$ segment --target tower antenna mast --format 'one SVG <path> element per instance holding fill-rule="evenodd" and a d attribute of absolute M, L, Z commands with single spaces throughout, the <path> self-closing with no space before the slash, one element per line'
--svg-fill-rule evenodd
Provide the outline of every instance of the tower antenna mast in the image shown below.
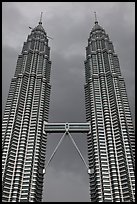
<path fill-rule="evenodd" d="M 98 23 L 97 18 L 96 12 L 94 12 L 95 16 L 95 23 Z"/>
<path fill-rule="evenodd" d="M 43 12 L 41 12 L 40 18 L 40 22 L 38 23 L 42 24 L 42 16 Z"/>

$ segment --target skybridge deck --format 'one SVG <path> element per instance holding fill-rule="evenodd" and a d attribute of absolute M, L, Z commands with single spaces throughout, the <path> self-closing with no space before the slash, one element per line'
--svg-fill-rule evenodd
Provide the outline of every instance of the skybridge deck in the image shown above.
<path fill-rule="evenodd" d="M 44 121 L 44 125 L 43 129 L 44 133 L 61 133 L 65 132 L 74 133 L 89 133 L 90 131 L 90 127 L 91 129 L 90 123 L 48 123 Z"/>

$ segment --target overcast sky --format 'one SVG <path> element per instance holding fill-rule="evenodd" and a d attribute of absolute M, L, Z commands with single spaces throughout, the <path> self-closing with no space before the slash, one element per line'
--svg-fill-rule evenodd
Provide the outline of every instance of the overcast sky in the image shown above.
<path fill-rule="evenodd" d="M 48 35 L 55 39 L 48 42 L 51 49 L 51 59 L 52 63 L 51 78 L 51 86 L 52 84 L 49 118 L 49 122 L 85 122 L 84 86 L 85 80 L 84 71 L 85 49 L 86 48 L 90 31 L 94 25 L 94 11 L 96 11 L 99 24 L 105 29 L 113 43 L 115 50 L 119 57 L 122 74 L 125 80 L 127 91 L 133 119 L 135 121 L 135 2 L 48 2 L 4 2 L 2 5 L 2 60 L 2 104 L 4 109 L 8 93 L 11 80 L 14 74 L 17 58 L 21 51 L 23 43 L 27 38 L 30 33 L 29 26 L 34 27 L 38 25 L 41 10 L 43 13 L 43 26 Z M 47 173 L 44 182 L 43 201 L 56 202 L 89 202 L 89 191 L 88 176 L 86 168 L 79 157 L 69 138 L 66 138 L 61 145 L 47 170 Z M 86 135 L 76 134 L 74 138 L 87 162 L 87 150 Z M 54 135 L 48 135 L 47 152 L 47 160 L 48 160 L 61 136 L 54 133 Z"/>

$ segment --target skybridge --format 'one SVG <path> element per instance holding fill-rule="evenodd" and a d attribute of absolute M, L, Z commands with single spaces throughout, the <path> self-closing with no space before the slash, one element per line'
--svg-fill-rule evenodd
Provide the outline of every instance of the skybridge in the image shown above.
<path fill-rule="evenodd" d="M 43 131 L 46 133 L 61 133 L 65 132 L 68 133 L 66 132 L 73 133 L 89 133 L 90 131 L 90 127 L 91 129 L 90 123 L 48 123 L 44 121 L 44 127 Z"/>

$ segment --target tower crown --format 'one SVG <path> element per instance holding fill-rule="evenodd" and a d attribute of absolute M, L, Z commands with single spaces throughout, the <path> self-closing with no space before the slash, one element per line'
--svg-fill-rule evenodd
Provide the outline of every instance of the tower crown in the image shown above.
<path fill-rule="evenodd" d="M 100 30 L 104 31 L 104 29 L 97 23 L 99 22 L 95 22 L 95 24 L 93 28 L 92 27 L 92 31 Z"/>
<path fill-rule="evenodd" d="M 37 26 L 31 31 L 42 31 L 46 33 L 45 30 L 42 25 L 42 16 L 43 12 L 41 12 L 40 20 L 38 26 Z"/>
<path fill-rule="evenodd" d="M 96 17 L 96 12 L 94 12 L 95 16 L 95 24 L 91 31 L 92 32 L 93 31 L 100 30 L 104 31 L 104 29 L 98 24 L 97 15 Z"/>
<path fill-rule="evenodd" d="M 42 25 L 41 24 L 43 23 L 39 23 L 39 25 L 32 30 L 35 31 L 44 31 L 45 33 L 45 31 Z"/>

